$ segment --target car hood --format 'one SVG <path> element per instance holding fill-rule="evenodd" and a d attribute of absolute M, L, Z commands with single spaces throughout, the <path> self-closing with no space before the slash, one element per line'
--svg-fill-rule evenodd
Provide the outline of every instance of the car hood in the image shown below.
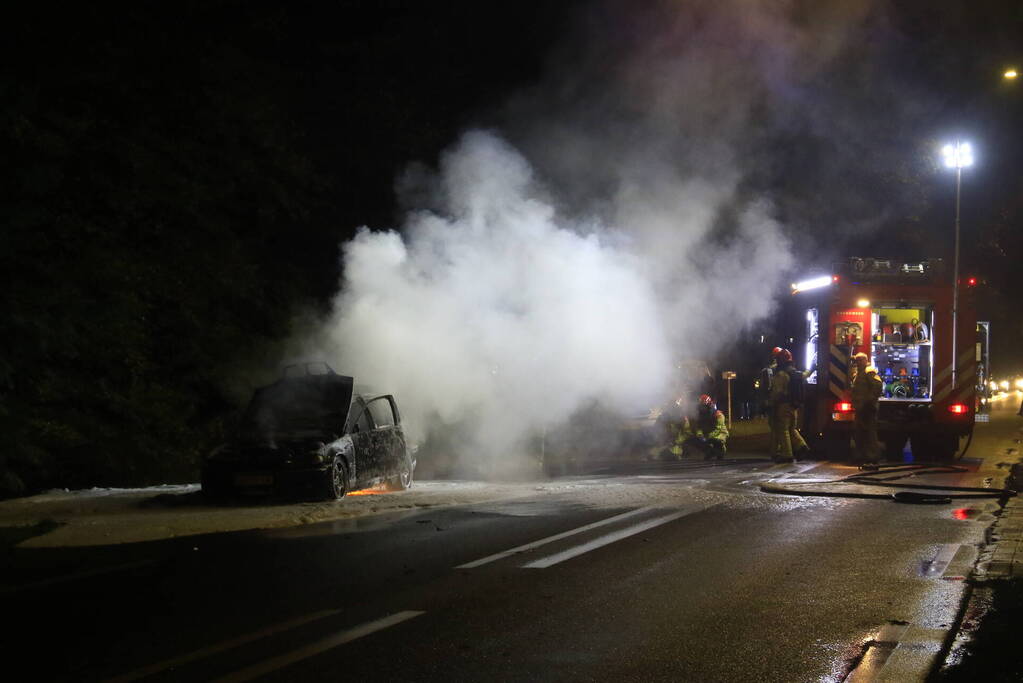
<path fill-rule="evenodd" d="M 243 416 L 238 435 L 239 441 L 269 443 L 283 441 L 332 440 L 343 433 L 352 401 L 354 382 L 353 378 L 332 373 L 281 379 L 273 384 L 256 389 Z"/>

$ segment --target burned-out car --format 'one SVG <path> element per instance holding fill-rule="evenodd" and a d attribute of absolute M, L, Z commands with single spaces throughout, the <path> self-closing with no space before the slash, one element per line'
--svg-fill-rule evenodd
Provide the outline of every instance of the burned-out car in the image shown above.
<path fill-rule="evenodd" d="M 404 490 L 412 485 L 415 460 L 406 442 L 396 401 L 392 395 L 365 396 L 355 393 L 353 378 L 337 374 L 326 364 L 305 364 L 289 367 L 277 382 L 256 390 L 245 411 L 236 435 L 207 455 L 202 472 L 202 489 L 205 495 L 215 498 L 235 493 L 297 495 L 319 499 L 340 499 L 350 491 L 381 485 L 393 490 Z"/>

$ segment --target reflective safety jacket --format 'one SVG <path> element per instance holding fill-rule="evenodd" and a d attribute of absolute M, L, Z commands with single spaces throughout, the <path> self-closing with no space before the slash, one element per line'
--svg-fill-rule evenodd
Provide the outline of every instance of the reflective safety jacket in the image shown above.
<path fill-rule="evenodd" d="M 770 389 L 770 402 L 772 406 L 777 406 L 788 401 L 788 381 L 789 383 L 788 368 L 785 369 L 779 369 L 774 372 Z"/>
<path fill-rule="evenodd" d="M 717 410 L 705 420 L 691 420 L 688 416 L 683 418 L 683 424 L 680 436 L 681 441 L 695 437 L 701 437 L 726 442 L 728 433 L 725 417 L 722 411 Z"/>
<path fill-rule="evenodd" d="M 854 410 L 858 410 L 863 406 L 870 402 L 877 402 L 883 391 L 883 385 L 882 380 L 878 377 L 876 369 L 872 367 L 868 367 L 862 372 L 857 372 L 852 384 L 851 393 L 851 400 Z"/>
<path fill-rule="evenodd" d="M 777 368 L 777 363 L 773 361 L 770 364 L 762 369 L 759 376 L 758 397 L 763 402 L 768 404 L 771 400 L 771 391 L 773 383 L 773 378 Z"/>
<path fill-rule="evenodd" d="M 671 438 L 671 444 L 670 451 L 676 458 L 681 458 L 683 454 L 683 444 L 687 437 L 683 436 L 684 428 L 684 423 L 672 422 L 669 427 Z"/>

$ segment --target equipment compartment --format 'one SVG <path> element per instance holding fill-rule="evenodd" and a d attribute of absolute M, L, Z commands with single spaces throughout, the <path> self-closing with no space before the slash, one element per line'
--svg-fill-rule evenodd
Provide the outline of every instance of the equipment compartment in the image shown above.
<path fill-rule="evenodd" d="M 931 307 L 913 307 L 892 306 L 874 308 L 871 313 L 872 325 L 871 362 L 876 367 L 884 385 L 882 400 L 922 400 L 929 401 L 931 397 L 933 357 L 931 339 L 931 332 L 933 325 L 933 311 Z"/>

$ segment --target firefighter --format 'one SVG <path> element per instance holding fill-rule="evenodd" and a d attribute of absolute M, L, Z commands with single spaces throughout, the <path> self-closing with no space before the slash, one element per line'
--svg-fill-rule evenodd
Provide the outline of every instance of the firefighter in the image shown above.
<path fill-rule="evenodd" d="M 728 430 L 724 414 L 718 409 L 711 396 L 703 394 L 698 398 L 696 415 L 683 417 L 682 429 L 676 444 L 679 449 L 692 449 L 698 452 L 702 452 L 705 460 L 716 459 L 722 459 L 727 449 Z"/>
<path fill-rule="evenodd" d="M 877 437 L 877 424 L 879 399 L 883 390 L 883 384 L 874 367 L 868 365 L 868 356 L 861 352 L 854 355 L 855 370 L 851 393 L 851 399 L 855 416 L 853 436 L 856 447 L 856 456 L 858 461 L 874 463 L 879 462 L 879 447 Z"/>
<path fill-rule="evenodd" d="M 773 443 L 773 460 L 777 463 L 789 463 L 794 462 L 793 445 L 799 455 L 809 453 L 809 447 L 796 427 L 798 402 L 792 395 L 790 384 L 803 380 L 802 376 L 793 381 L 792 374 L 801 372 L 792 366 L 792 354 L 786 349 L 778 348 L 773 352 L 777 365 L 771 386 L 771 404 L 774 416 Z"/>
<path fill-rule="evenodd" d="M 655 438 L 655 443 L 648 451 L 648 460 L 662 460 L 681 459 L 682 455 L 681 439 L 682 419 L 680 407 L 683 402 L 683 398 L 679 397 L 665 403 L 658 412 L 656 424 L 661 434 L 661 438 Z"/>
<path fill-rule="evenodd" d="M 771 389 L 774 374 L 777 369 L 777 356 L 784 350 L 776 346 L 772 351 L 769 364 L 761 370 L 758 380 L 758 397 L 760 404 L 760 409 L 766 417 L 771 436 L 772 457 L 777 457 L 776 445 L 779 441 L 776 437 L 776 424 L 774 407 L 771 401 Z"/>

